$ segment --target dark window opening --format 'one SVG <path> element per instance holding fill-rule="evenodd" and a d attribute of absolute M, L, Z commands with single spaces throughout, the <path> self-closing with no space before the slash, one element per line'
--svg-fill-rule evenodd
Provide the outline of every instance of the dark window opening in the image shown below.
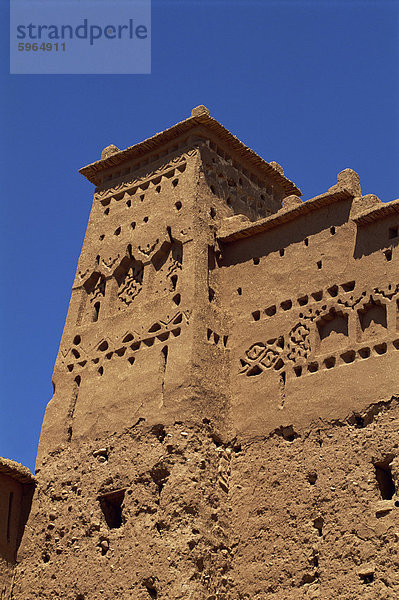
<path fill-rule="evenodd" d="M 395 494 L 395 486 L 393 481 L 390 462 L 386 459 L 385 461 L 381 462 L 374 463 L 376 478 L 381 497 L 384 500 L 388 500 L 392 499 Z"/>
<path fill-rule="evenodd" d="M 123 522 L 122 517 L 122 507 L 125 494 L 125 490 L 120 490 L 102 496 L 99 498 L 100 506 L 107 524 L 110 529 L 116 528 L 120 528 Z"/>

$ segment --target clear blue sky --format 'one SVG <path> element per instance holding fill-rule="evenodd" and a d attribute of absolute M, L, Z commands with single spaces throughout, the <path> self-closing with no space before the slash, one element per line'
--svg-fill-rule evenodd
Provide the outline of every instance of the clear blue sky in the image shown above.
<path fill-rule="evenodd" d="M 376 193 L 384 202 L 398 197 L 399 131 L 399 1 L 284 1 L 152 0 L 152 74 L 123 76 L 9 75 L 8 26 L 8 0 L 0 0 L 1 88 L 0 113 L 1 133 L 1 309 L 0 455 L 17 460 L 33 469 L 43 413 L 52 393 L 51 378 L 65 319 L 74 275 L 92 201 L 93 186 L 77 173 L 80 167 L 99 158 L 102 147 L 112 143 L 123 149 L 189 116 L 192 107 L 205 103 L 214 117 L 267 160 L 282 163 L 287 176 L 301 188 L 305 199 L 323 192 L 336 182 L 336 173 L 349 166 L 359 173 L 364 193 Z"/>

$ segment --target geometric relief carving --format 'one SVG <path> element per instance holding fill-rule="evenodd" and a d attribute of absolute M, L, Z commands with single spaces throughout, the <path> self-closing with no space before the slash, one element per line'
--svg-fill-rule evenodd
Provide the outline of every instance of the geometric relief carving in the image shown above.
<path fill-rule="evenodd" d="M 113 342 L 108 338 L 104 338 L 99 342 L 84 351 L 84 356 L 82 355 L 81 342 L 80 336 L 75 336 L 72 348 L 67 348 L 63 355 L 62 363 L 66 365 L 67 371 L 72 372 L 81 371 L 86 365 L 92 363 L 96 365 L 96 369 L 100 369 L 102 375 L 105 367 L 111 360 L 123 358 L 133 365 L 137 351 L 151 347 L 155 344 L 164 344 L 168 339 L 172 340 L 180 336 L 182 330 L 182 326 L 189 325 L 190 315 L 190 311 L 179 311 L 170 316 L 153 324 L 145 331 L 138 333 L 131 329 Z"/>
<path fill-rule="evenodd" d="M 372 357 L 383 356 L 389 349 L 399 351 L 399 338 L 387 341 L 372 340 L 370 344 L 362 345 L 366 339 L 387 336 L 388 318 L 387 303 L 394 302 L 396 310 L 396 329 L 399 330 L 399 300 L 393 299 L 399 292 L 399 284 L 387 284 L 385 289 L 375 288 L 372 295 L 364 291 L 345 299 L 338 290 L 332 306 L 331 300 L 321 307 L 310 306 L 299 315 L 300 321 L 284 336 L 266 343 L 259 341 L 251 345 L 240 359 L 241 368 L 238 372 L 250 376 L 258 375 L 273 367 L 284 378 L 286 373 L 279 370 L 290 362 L 294 364 L 294 372 L 298 378 L 305 372 L 303 368 L 307 364 L 307 372 L 313 373 L 322 368 L 328 369 Z M 357 345 L 348 350 L 350 321 L 349 314 L 357 316 Z M 356 284 L 352 281 L 341 286 L 345 293 L 352 292 Z M 258 321 L 260 317 L 260 310 L 252 313 L 253 320 Z M 266 310 L 268 316 L 274 316 L 275 312 Z M 336 290 L 332 287 L 327 290 L 334 295 Z M 313 358 L 321 354 L 321 362 Z M 384 298 L 375 299 L 377 295 Z"/>
<path fill-rule="evenodd" d="M 87 279 L 83 286 L 87 293 L 90 297 L 90 302 L 92 302 L 98 298 L 105 296 L 105 288 L 106 284 L 105 277 L 101 273 L 97 272 L 93 272 L 91 276 Z"/>
<path fill-rule="evenodd" d="M 137 260 L 133 257 L 125 256 L 115 271 L 114 276 L 118 284 L 117 296 L 121 302 L 129 306 L 137 295 L 141 292 L 144 272 L 144 266 L 142 262 Z"/>
<path fill-rule="evenodd" d="M 93 305 L 92 314 L 92 321 L 95 322 L 98 320 L 100 309 L 101 304 L 100 299 L 104 297 L 105 293 L 106 281 L 105 277 L 99 272 L 93 272 L 91 276 L 87 279 L 83 286 L 89 297 L 89 302 Z M 80 322 L 81 314 L 78 318 L 79 323 Z"/>
<path fill-rule="evenodd" d="M 306 359 L 311 351 L 310 338 L 310 329 L 308 326 L 298 322 L 291 330 L 288 336 L 287 351 L 287 357 L 290 361 L 295 362 L 302 358 Z"/>
<path fill-rule="evenodd" d="M 243 356 L 240 360 L 241 366 L 240 373 L 244 373 L 248 376 L 254 376 L 263 373 L 264 371 L 273 367 L 277 370 L 284 366 L 284 362 L 282 358 L 284 345 L 284 339 L 280 337 L 273 340 L 269 340 L 266 344 L 262 342 L 258 342 L 250 346 Z"/>
<path fill-rule="evenodd" d="M 240 360 L 241 366 L 240 373 L 244 373 L 248 376 L 258 375 L 271 368 L 278 371 L 285 365 L 290 362 L 295 363 L 302 362 L 307 359 L 311 351 L 310 336 L 310 327 L 300 322 L 292 328 L 287 337 L 286 344 L 283 336 L 270 340 L 266 343 L 260 342 L 255 343 L 246 351 L 244 356 Z"/>
<path fill-rule="evenodd" d="M 161 289 L 172 291 L 176 290 L 177 281 L 178 277 L 177 272 L 182 269 L 183 253 L 183 246 L 181 242 L 174 239 L 172 242 L 164 242 L 158 251 L 153 256 L 151 260 L 153 266 L 157 274 L 156 279 L 153 283 L 154 288 L 157 293 Z M 167 287 L 165 287 L 165 280 L 168 282 Z"/>
<path fill-rule="evenodd" d="M 157 183 L 161 182 L 163 176 L 168 179 L 185 171 L 186 167 L 186 158 L 195 155 L 197 151 L 195 148 L 183 153 L 169 158 L 168 162 L 163 164 L 156 168 L 151 165 L 145 167 L 145 172 L 142 173 L 140 177 L 132 178 L 132 176 L 127 176 L 115 181 L 110 188 L 108 183 L 104 189 L 96 189 L 95 198 L 105 203 L 110 201 L 112 196 L 116 194 L 123 194 L 126 190 L 131 195 L 148 189 L 150 182 Z"/>

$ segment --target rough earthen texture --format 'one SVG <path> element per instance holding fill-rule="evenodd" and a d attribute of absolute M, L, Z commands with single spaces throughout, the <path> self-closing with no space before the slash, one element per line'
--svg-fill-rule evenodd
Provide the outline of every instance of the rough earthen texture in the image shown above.
<path fill-rule="evenodd" d="M 47 408 L 38 451 L 36 491 L 13 577 L 3 598 L 21 600 L 65 598 L 69 600 L 130 599 L 206 600 L 391 599 L 398 598 L 399 488 L 398 412 L 399 314 L 398 246 L 399 200 L 383 205 L 375 195 L 362 196 L 357 173 L 345 168 L 328 192 L 302 203 L 299 189 L 286 178 L 279 163 L 266 163 L 214 120 L 202 105 L 186 120 L 123 152 L 111 145 L 102 152 L 102 159 L 80 170 L 96 187 L 93 206 L 73 288 L 69 311 L 54 371 L 54 395 Z"/>

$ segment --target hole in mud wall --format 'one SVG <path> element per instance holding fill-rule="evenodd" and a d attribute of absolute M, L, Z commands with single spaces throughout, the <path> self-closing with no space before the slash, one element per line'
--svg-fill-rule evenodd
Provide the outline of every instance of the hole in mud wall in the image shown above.
<path fill-rule="evenodd" d="M 208 291 L 209 302 L 212 302 L 214 300 L 215 296 L 215 290 L 214 290 L 210 287 L 209 286 Z"/>
<path fill-rule="evenodd" d="M 120 490 L 101 496 L 99 499 L 101 509 L 107 524 L 110 529 L 120 528 L 123 522 L 122 517 L 122 510 L 123 502 L 125 494 L 125 490 Z"/>
<path fill-rule="evenodd" d="M 370 349 L 371 348 L 365 347 L 358 350 L 359 356 L 363 359 L 369 358 L 370 356 Z"/>
<path fill-rule="evenodd" d="M 281 303 L 281 308 L 286 311 L 292 308 L 292 302 L 291 300 L 287 300 L 282 302 Z"/>
<path fill-rule="evenodd" d="M 171 283 L 172 291 L 175 291 L 176 289 L 178 278 L 178 276 L 177 275 L 173 275 L 170 279 L 171 279 Z"/>
<path fill-rule="evenodd" d="M 384 252 L 385 258 L 388 262 L 392 260 L 392 251 L 393 250 L 389 249 L 385 251 Z"/>
<path fill-rule="evenodd" d="M 323 533 L 324 520 L 322 516 L 318 517 L 313 521 L 313 526 L 318 532 L 319 537 L 322 537 Z"/>
<path fill-rule="evenodd" d="M 161 351 L 162 359 L 162 366 L 165 371 L 166 367 L 168 354 L 168 346 L 164 346 Z"/>
<path fill-rule="evenodd" d="M 381 355 L 387 352 L 387 345 L 386 343 L 382 343 L 374 346 L 374 348 L 375 352 L 379 355 Z"/>
<path fill-rule="evenodd" d="M 391 463 L 393 459 L 393 455 L 384 460 L 374 463 L 375 473 L 377 483 L 381 496 L 382 500 L 388 500 L 392 499 L 395 494 L 395 487 L 394 482 L 392 476 L 391 467 Z"/>
<path fill-rule="evenodd" d="M 179 211 L 180 211 L 182 207 L 182 203 L 179 201 L 178 200 L 175 204 L 176 209 Z"/>
<path fill-rule="evenodd" d="M 352 350 L 348 350 L 342 354 L 341 355 L 342 360 L 347 364 L 353 363 L 356 357 L 356 352 Z"/>
<path fill-rule="evenodd" d="M 335 226 L 331 226 L 330 229 L 330 231 L 331 235 L 335 235 L 336 231 L 336 230 Z"/>
<path fill-rule="evenodd" d="M 359 577 L 361 580 L 363 584 L 369 584 L 373 582 L 374 580 L 374 573 L 370 572 L 371 573 L 359 573 Z"/>
<path fill-rule="evenodd" d="M 317 262 L 317 267 L 318 269 L 322 269 L 322 261 L 320 260 L 318 261 Z"/>
<path fill-rule="evenodd" d="M 349 281 L 351 282 L 347 282 L 341 285 L 342 289 L 346 292 L 353 291 L 355 287 L 355 281 Z"/>
<path fill-rule="evenodd" d="M 79 345 L 81 341 L 81 337 L 80 335 L 76 335 L 74 338 L 73 342 L 75 345 Z"/>
<path fill-rule="evenodd" d="M 173 187 L 176 187 L 178 185 L 179 181 L 177 178 L 173 180 L 172 183 Z"/>
<path fill-rule="evenodd" d="M 327 290 L 330 296 L 335 297 L 338 295 L 338 286 L 336 285 L 334 285 L 327 289 Z"/>
<path fill-rule="evenodd" d="M 158 596 L 158 593 L 155 586 L 155 578 L 151 577 L 143 581 L 143 585 L 147 591 L 150 598 L 154 600 L 156 600 Z"/>
<path fill-rule="evenodd" d="M 92 317 L 93 322 L 97 322 L 98 320 L 100 309 L 100 302 L 96 302 L 94 305 L 94 307 Z"/>
<path fill-rule="evenodd" d="M 282 258 L 285 254 L 285 249 L 283 248 L 284 249 L 280 249 L 279 253 Z"/>
<path fill-rule="evenodd" d="M 308 302 L 308 296 L 306 295 L 299 298 L 298 299 L 298 304 L 301 306 L 303 306 L 307 304 Z"/>
<path fill-rule="evenodd" d="M 373 301 L 365 306 L 364 308 L 358 311 L 358 315 L 362 334 L 371 334 L 371 335 L 380 333 L 382 330 L 387 328 L 387 321 L 386 306 Z"/>
<path fill-rule="evenodd" d="M 260 259 L 258 257 L 254 257 L 253 260 L 253 264 L 255 265 L 259 265 Z"/>
<path fill-rule="evenodd" d="M 324 363 L 327 369 L 330 369 L 334 367 L 336 362 L 336 361 L 335 357 L 332 356 L 327 358 L 324 361 Z"/>
<path fill-rule="evenodd" d="M 242 288 L 240 287 L 238 288 L 237 289 L 237 293 L 240 297 L 242 294 Z"/>
<path fill-rule="evenodd" d="M 258 310 L 253 312 L 252 311 L 252 316 L 254 321 L 259 321 L 260 319 L 260 311 Z"/>
<path fill-rule="evenodd" d="M 177 305 L 179 305 L 181 301 L 181 296 L 179 293 L 177 294 L 173 297 L 173 302 Z"/>
<path fill-rule="evenodd" d="M 309 244 L 309 240 L 310 239 L 306 238 L 304 240 L 305 247 L 306 245 L 308 248 Z"/>

